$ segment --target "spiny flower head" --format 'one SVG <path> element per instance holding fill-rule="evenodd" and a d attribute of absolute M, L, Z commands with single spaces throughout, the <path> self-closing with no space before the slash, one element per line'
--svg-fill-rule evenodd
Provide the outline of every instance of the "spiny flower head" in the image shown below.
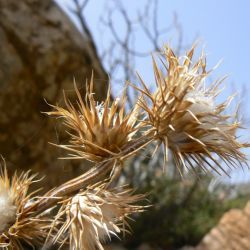
<path fill-rule="evenodd" d="M 10 183 L 7 174 L 6 170 L 3 170 L 5 171 L 1 173 L 0 182 L 0 216 L 0 233 L 7 229 L 10 225 L 14 223 L 16 218 L 17 208 L 15 202 L 16 194 L 14 189 L 10 188 Z"/>
<path fill-rule="evenodd" d="M 211 168 L 215 171 L 220 174 L 220 170 L 225 171 L 221 164 L 226 164 L 229 168 L 246 163 L 246 156 L 239 150 L 249 145 L 238 142 L 236 135 L 236 131 L 240 126 L 236 114 L 232 115 L 225 115 L 224 111 L 232 99 L 231 97 L 223 103 L 216 105 L 215 98 L 219 92 L 218 88 L 223 79 L 216 80 L 208 89 L 205 85 L 205 81 L 210 72 L 206 70 L 206 61 L 203 55 L 195 62 L 192 61 L 194 51 L 194 47 L 189 51 L 185 57 L 178 58 L 167 45 L 164 51 L 161 67 L 165 70 L 160 69 L 154 58 L 153 63 L 156 85 L 156 89 L 155 93 L 151 93 L 142 80 L 143 89 L 138 89 L 142 94 L 139 104 L 147 114 L 144 123 L 150 128 L 145 134 L 154 134 L 156 139 L 164 146 L 165 159 L 167 160 L 168 154 L 168 150 L 170 149 L 178 169 L 182 172 L 183 167 L 186 169 L 197 170 L 194 166 L 198 166 L 206 172 L 207 168 Z"/>
<path fill-rule="evenodd" d="M 77 96 L 78 96 L 77 108 L 69 101 L 65 97 L 66 109 L 57 106 L 53 106 L 55 110 L 47 114 L 57 116 L 63 118 L 65 124 L 69 129 L 69 133 L 71 136 L 70 145 L 58 145 L 72 153 L 66 158 L 83 158 L 95 162 L 99 162 L 109 157 L 114 157 L 118 155 L 128 143 L 131 140 L 137 129 L 135 125 L 137 118 L 137 108 L 135 108 L 127 114 L 125 114 L 126 97 L 125 90 L 121 100 L 117 98 L 112 102 L 109 88 L 105 101 L 99 104 L 95 101 L 93 91 L 93 76 L 90 83 L 90 88 L 87 88 L 86 93 L 86 101 L 85 104 L 76 86 L 75 87 Z"/>
<path fill-rule="evenodd" d="M 28 194 L 28 190 L 31 184 L 33 183 L 35 176 L 29 175 L 29 173 L 24 173 L 19 176 L 15 174 L 10 180 L 7 173 L 6 166 L 0 175 L 0 247 L 7 249 L 23 249 L 23 242 L 33 247 L 38 244 L 42 244 L 43 240 L 46 239 L 47 234 L 48 230 L 49 220 L 42 216 L 33 216 L 32 211 L 27 214 L 23 214 L 24 209 L 29 202 L 31 202 L 31 195 Z"/>
<path fill-rule="evenodd" d="M 67 240 L 68 236 L 70 239 L 70 249 L 87 249 L 92 250 L 99 249 L 103 250 L 104 249 L 102 245 L 107 239 L 111 240 L 111 236 L 116 236 L 121 232 L 126 232 L 128 225 L 126 220 L 131 214 L 143 211 L 143 206 L 135 205 L 134 204 L 143 198 L 143 195 L 133 195 L 129 189 L 121 190 L 117 188 L 110 190 L 106 190 L 104 184 L 96 187 L 88 187 L 85 191 L 81 191 L 73 197 L 65 201 L 55 220 L 56 221 L 60 220 L 61 217 L 66 215 L 66 220 L 63 225 L 59 230 L 55 241 L 59 241 L 61 237 L 65 239 L 63 243 Z"/>

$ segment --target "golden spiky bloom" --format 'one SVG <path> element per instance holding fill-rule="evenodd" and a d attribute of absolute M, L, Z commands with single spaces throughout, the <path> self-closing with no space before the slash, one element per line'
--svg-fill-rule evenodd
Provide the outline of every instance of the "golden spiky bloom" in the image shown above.
<path fill-rule="evenodd" d="M 28 203 L 32 201 L 31 194 L 28 194 L 28 190 L 30 186 L 34 181 L 35 176 L 28 173 L 24 173 L 19 176 L 15 174 L 10 180 L 7 174 L 6 166 L 1 172 L 0 181 L 0 247 L 7 249 L 23 249 L 23 243 L 27 244 L 33 247 L 42 243 L 46 238 L 48 231 L 49 220 L 42 216 L 33 216 L 31 211 L 27 214 L 23 214 L 24 209 Z"/>
<path fill-rule="evenodd" d="M 199 166 L 205 173 L 209 167 L 220 174 L 220 170 L 225 172 L 223 164 L 229 167 L 241 165 L 247 162 L 245 156 L 240 149 L 249 145 L 243 144 L 237 141 L 236 132 L 240 125 L 237 119 L 237 115 L 226 115 L 225 110 L 232 98 L 231 97 L 223 103 L 216 105 L 215 98 L 219 93 L 219 86 L 223 79 L 219 79 L 206 88 L 205 82 L 210 72 L 206 70 L 206 57 L 202 54 L 197 61 L 192 61 L 194 51 L 194 47 L 183 57 L 178 58 L 170 48 L 166 45 L 163 55 L 162 63 L 159 67 L 153 58 L 153 65 L 156 84 L 156 89 L 155 93 L 151 93 L 141 78 L 143 88 L 138 90 L 143 94 L 138 104 L 146 111 L 146 117 L 144 123 L 150 128 L 146 133 L 154 134 L 159 143 L 164 146 L 165 159 L 167 160 L 169 148 L 172 152 L 173 158 L 181 174 L 183 169 L 196 170 L 195 166 Z"/>
<path fill-rule="evenodd" d="M 87 88 L 86 93 L 86 102 L 84 102 L 76 86 L 75 87 L 76 93 L 78 97 L 77 103 L 77 107 L 74 107 L 70 101 L 65 98 L 66 108 L 55 106 L 52 107 L 56 110 L 48 113 L 48 114 L 57 116 L 63 118 L 65 124 L 69 129 L 69 133 L 71 136 L 70 145 L 60 145 L 58 146 L 72 152 L 67 158 L 83 158 L 95 162 L 99 162 L 109 157 L 114 157 L 118 155 L 132 138 L 137 129 L 135 125 L 137 118 L 137 108 L 135 108 L 127 114 L 125 114 L 126 97 L 125 90 L 121 99 L 117 98 L 113 101 L 111 100 L 110 89 L 109 89 L 105 100 L 99 104 L 95 101 L 93 91 L 93 76 L 90 83 L 90 88 Z"/>
<path fill-rule="evenodd" d="M 117 236 L 121 232 L 126 233 L 129 227 L 126 220 L 132 213 L 142 212 L 144 207 L 139 205 L 133 205 L 137 202 L 141 200 L 146 196 L 142 195 L 133 195 L 130 189 L 122 189 L 117 188 L 110 190 L 106 190 L 104 184 L 96 187 L 89 187 L 84 191 L 82 191 L 64 202 L 55 220 L 56 221 L 60 220 L 60 218 L 66 215 L 66 219 L 55 238 L 55 242 L 63 238 L 64 240 L 62 244 L 69 239 L 70 241 L 70 249 L 85 249 L 92 250 L 99 249 L 104 250 L 102 244 L 113 236 Z"/>

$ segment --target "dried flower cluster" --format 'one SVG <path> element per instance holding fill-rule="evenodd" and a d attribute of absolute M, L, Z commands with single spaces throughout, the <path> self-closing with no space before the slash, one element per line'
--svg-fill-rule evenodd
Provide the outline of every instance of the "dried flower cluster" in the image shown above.
<path fill-rule="evenodd" d="M 86 103 L 84 103 L 80 94 L 76 86 L 75 87 L 78 98 L 77 107 L 76 109 L 65 97 L 66 109 L 57 106 L 53 106 L 56 110 L 47 114 L 57 116 L 63 119 L 65 124 L 70 129 L 71 139 L 69 145 L 59 145 L 72 153 L 66 158 L 71 158 L 86 159 L 95 162 L 99 162 L 111 157 L 116 157 L 131 139 L 136 130 L 135 124 L 137 119 L 137 109 L 135 108 L 127 114 L 125 114 L 126 97 L 125 92 L 121 99 L 117 98 L 113 101 L 111 101 L 110 90 L 109 88 L 105 101 L 99 104 L 95 101 L 93 91 L 93 76 L 88 89 L 88 85 L 87 83 L 86 98 Z"/>
<path fill-rule="evenodd" d="M 0 247 L 7 249 L 22 249 L 23 244 L 27 244 L 31 246 L 42 245 L 46 239 L 49 227 L 51 220 L 47 216 L 43 215 L 35 215 L 32 211 L 28 214 L 23 213 L 25 208 L 32 200 L 31 194 L 28 194 L 28 190 L 30 186 L 34 181 L 35 176 L 28 173 L 22 173 L 19 177 L 15 174 L 10 180 L 7 173 L 5 165 L 0 177 Z"/>
<path fill-rule="evenodd" d="M 205 172 L 210 169 L 220 174 L 222 170 L 227 175 L 226 166 L 230 168 L 247 164 L 246 155 L 240 151 L 249 144 L 239 142 L 235 131 L 241 126 L 236 115 L 227 115 L 225 111 L 231 99 L 221 104 L 216 104 L 215 98 L 219 92 L 220 79 L 206 88 L 206 79 L 210 72 L 206 68 L 206 61 L 203 55 L 193 63 L 194 46 L 184 57 L 177 57 L 169 47 L 165 47 L 160 66 L 153 58 L 153 68 L 155 76 L 156 88 L 154 92 L 150 91 L 141 78 L 142 88 L 132 85 L 138 90 L 140 95 L 133 109 L 127 112 L 126 108 L 126 90 L 121 98 L 112 99 L 109 88 L 105 101 L 99 104 L 95 101 L 93 90 L 94 85 L 93 76 L 87 88 L 85 102 L 75 84 L 77 98 L 76 106 L 65 97 L 65 107 L 52 106 L 54 110 L 47 114 L 62 118 L 70 138 L 68 144 L 57 145 L 69 152 L 68 156 L 63 158 L 86 159 L 96 164 L 81 175 L 51 190 L 42 196 L 34 198 L 34 193 L 29 195 L 28 190 L 35 178 L 27 173 L 15 176 L 10 180 L 5 168 L 0 178 L 0 246 L 10 249 L 22 249 L 23 244 L 36 245 L 41 243 L 50 242 L 54 244 L 69 244 L 70 249 L 103 249 L 103 243 L 122 232 L 130 231 L 126 219 L 133 214 L 143 211 L 145 207 L 137 204 L 145 196 L 133 194 L 132 190 L 122 187 L 110 188 L 115 175 L 115 170 L 122 167 L 119 163 L 129 157 L 137 154 L 139 150 L 151 143 L 156 143 L 156 149 L 162 145 L 164 149 L 166 164 L 170 151 L 177 167 L 182 175 L 184 169 L 193 171 L 197 173 L 201 170 Z M 50 213 L 52 208 L 58 209 L 55 216 Z"/>
<path fill-rule="evenodd" d="M 82 191 L 65 201 L 64 202 L 56 218 L 56 221 L 60 219 L 62 215 L 66 215 L 66 219 L 63 224 L 55 239 L 55 241 L 61 238 L 65 239 L 70 238 L 70 244 L 72 249 L 103 249 L 102 244 L 100 244 L 113 236 L 117 237 L 120 232 L 126 232 L 127 224 L 126 219 L 131 214 L 143 211 L 143 206 L 133 205 L 144 197 L 141 195 L 132 195 L 131 190 L 127 189 L 123 190 L 123 188 L 110 190 L 105 189 L 105 185 L 100 185 L 96 187 L 87 187 L 86 190 Z"/>
<path fill-rule="evenodd" d="M 229 167 L 242 166 L 246 161 L 246 156 L 239 150 L 249 145 L 238 142 L 236 135 L 236 130 L 241 126 L 237 118 L 237 114 L 229 115 L 223 113 L 233 97 L 231 97 L 223 103 L 216 105 L 215 98 L 220 92 L 218 88 L 223 79 L 218 80 L 206 87 L 206 80 L 209 73 L 206 69 L 206 61 L 203 55 L 193 64 L 192 59 L 194 52 L 194 47 L 189 51 L 185 57 L 178 58 L 170 48 L 166 47 L 164 51 L 165 62 L 163 59 L 161 65 L 167 71 L 165 75 L 153 59 L 155 79 L 157 87 L 155 93 L 151 93 L 142 80 L 143 89 L 138 89 L 142 94 L 139 104 L 146 113 L 146 118 L 144 122 L 149 128 L 146 133 L 153 133 L 160 143 L 164 145 L 165 156 L 166 160 L 170 149 L 176 164 L 181 174 L 184 168 L 197 172 L 196 165 L 206 173 L 209 167 L 220 175 L 220 170 L 227 174 L 224 169 L 223 164 Z"/>

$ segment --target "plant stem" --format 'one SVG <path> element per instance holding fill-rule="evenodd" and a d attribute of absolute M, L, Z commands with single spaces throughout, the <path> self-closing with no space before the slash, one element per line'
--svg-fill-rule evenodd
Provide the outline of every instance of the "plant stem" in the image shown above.
<path fill-rule="evenodd" d="M 24 215 L 30 212 L 37 214 L 39 214 L 48 209 L 54 206 L 61 200 L 67 196 L 70 196 L 77 192 L 81 189 L 86 188 L 88 185 L 96 183 L 105 179 L 115 166 L 115 165 L 118 160 L 122 160 L 132 155 L 139 150 L 144 147 L 148 144 L 154 139 L 153 136 L 149 136 L 145 137 L 143 136 L 136 140 L 119 154 L 116 158 L 111 158 L 106 161 L 100 163 L 85 173 L 61 185 L 60 186 L 49 191 L 35 202 L 24 209 L 23 215 Z"/>

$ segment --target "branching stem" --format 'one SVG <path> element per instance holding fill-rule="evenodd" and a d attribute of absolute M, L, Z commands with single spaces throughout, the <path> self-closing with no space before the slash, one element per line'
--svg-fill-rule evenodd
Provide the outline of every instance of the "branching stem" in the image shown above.
<path fill-rule="evenodd" d="M 77 177 L 47 192 L 44 196 L 40 197 L 37 201 L 26 207 L 22 215 L 24 215 L 32 211 L 34 213 L 39 214 L 48 209 L 53 207 L 64 198 L 78 192 L 80 190 L 87 187 L 88 185 L 96 183 L 102 181 L 110 174 L 116 163 L 119 159 L 123 159 L 127 156 L 132 156 L 136 152 L 149 143 L 153 140 L 154 136 L 149 136 L 145 137 L 139 138 L 132 143 L 129 147 L 122 151 L 122 154 L 114 158 L 114 157 L 107 160 L 96 165 L 88 171 L 80 176 Z"/>

